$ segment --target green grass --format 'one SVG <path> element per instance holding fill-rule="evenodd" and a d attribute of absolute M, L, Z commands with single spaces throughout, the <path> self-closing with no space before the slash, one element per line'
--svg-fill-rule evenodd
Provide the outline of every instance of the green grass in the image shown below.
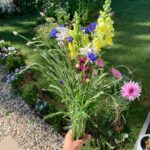
<path fill-rule="evenodd" d="M 121 64 L 128 66 L 133 72 L 133 76 L 135 80 L 140 81 L 141 81 L 143 91 L 141 100 L 138 102 L 134 102 L 131 107 L 129 111 L 129 114 L 127 122 L 128 122 L 130 130 L 130 136 L 133 137 L 133 142 L 132 144 L 128 144 L 125 149 L 129 150 L 132 149 L 135 143 L 134 143 L 140 131 L 144 121 L 147 114 L 150 109 L 150 14 L 150 1 L 146 0 L 113 0 L 112 3 L 113 10 L 115 13 L 114 19 L 115 21 L 115 26 L 116 34 L 113 48 L 109 50 L 105 53 L 105 58 L 109 61 L 111 65 L 123 65 Z"/>
<path fill-rule="evenodd" d="M 15 47 L 19 49 L 24 53 L 26 53 L 30 51 L 30 47 L 29 49 L 25 44 L 26 44 L 26 41 L 19 37 L 13 35 L 12 31 L 16 31 L 30 39 L 32 38 L 34 34 L 33 29 L 34 29 L 36 25 L 37 15 L 33 14 L 33 15 L 20 16 L 9 18 L 4 19 L 0 19 L 0 40 L 4 40 L 12 42 Z"/>

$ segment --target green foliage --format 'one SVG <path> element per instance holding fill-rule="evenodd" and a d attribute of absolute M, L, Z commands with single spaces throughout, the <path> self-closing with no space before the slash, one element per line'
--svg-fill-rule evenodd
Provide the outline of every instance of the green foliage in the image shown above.
<path fill-rule="evenodd" d="M 16 68 L 20 68 L 21 66 L 25 66 L 25 57 L 23 55 L 19 54 L 15 54 L 11 56 L 6 60 L 6 65 L 9 71 L 12 72 L 10 71 L 15 71 Z"/>
<path fill-rule="evenodd" d="M 1 42 L 0 45 L 0 49 L 2 49 L 4 47 L 8 47 L 12 45 L 10 42 L 9 42 L 3 41 L 5 42 Z"/>
<path fill-rule="evenodd" d="M 33 81 L 33 83 L 25 84 L 22 91 L 22 96 L 25 101 L 26 101 L 29 106 L 33 107 L 36 101 L 37 97 L 38 90 L 36 85 Z"/>
<path fill-rule="evenodd" d="M 60 9 L 55 10 L 55 14 L 57 18 L 58 23 L 60 24 L 64 24 L 69 21 L 70 17 L 70 13 L 69 15 L 68 12 L 62 8 L 58 8 Z"/>
<path fill-rule="evenodd" d="M 23 74 L 19 74 L 14 78 L 16 79 L 12 81 L 11 84 L 14 89 L 18 91 L 16 92 L 22 92 L 20 90 L 22 89 L 19 89 L 21 83 L 24 79 L 24 74 L 22 73 Z"/>
<path fill-rule="evenodd" d="M 41 7 L 43 3 L 43 1 L 41 0 L 18 0 L 17 3 L 22 13 L 30 13 L 37 10 L 37 9 L 41 8 Z"/>
<path fill-rule="evenodd" d="M 65 0 L 61 1 L 57 0 L 45 0 L 44 3 L 44 8 L 47 16 L 52 17 L 53 17 L 59 20 L 59 19 L 57 11 L 61 10 L 65 16 L 63 17 L 68 19 L 66 19 L 67 21 L 70 17 L 71 21 L 73 17 L 76 10 L 79 13 L 82 21 L 82 22 L 86 23 L 84 22 L 91 21 L 87 19 L 90 18 L 91 18 L 91 20 L 98 17 L 98 13 L 100 8 L 101 8 L 104 1 L 105 0 L 96 0 L 92 1 L 88 0 Z M 62 16 L 61 13 L 60 16 Z"/>

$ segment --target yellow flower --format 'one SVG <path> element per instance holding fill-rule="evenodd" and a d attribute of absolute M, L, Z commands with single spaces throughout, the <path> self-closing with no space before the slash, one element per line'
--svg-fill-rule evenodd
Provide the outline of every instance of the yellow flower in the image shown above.
<path fill-rule="evenodd" d="M 70 43 L 69 41 L 68 46 L 70 51 L 70 55 L 71 59 L 75 59 L 77 57 L 77 53 L 74 46 L 74 43 Z"/>

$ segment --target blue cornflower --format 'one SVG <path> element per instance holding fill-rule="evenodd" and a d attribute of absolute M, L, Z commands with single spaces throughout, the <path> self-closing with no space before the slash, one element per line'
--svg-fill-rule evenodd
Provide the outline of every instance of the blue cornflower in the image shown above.
<path fill-rule="evenodd" d="M 50 37 L 52 38 L 56 38 L 56 35 L 58 32 L 56 28 L 54 28 L 50 33 Z"/>
<path fill-rule="evenodd" d="M 88 27 L 88 31 L 92 33 L 93 33 L 97 25 L 97 22 L 95 22 L 91 23 Z"/>
<path fill-rule="evenodd" d="M 95 54 L 92 52 L 91 52 L 87 54 L 88 59 L 89 57 L 90 62 L 94 63 L 95 62 L 97 58 Z"/>
<path fill-rule="evenodd" d="M 59 82 L 62 86 L 63 84 L 63 80 L 59 80 Z"/>
<path fill-rule="evenodd" d="M 86 34 L 88 34 L 89 33 L 88 28 L 83 27 L 79 28 Z"/>
<path fill-rule="evenodd" d="M 68 37 L 68 42 L 72 42 L 73 40 L 73 38 L 72 37 Z"/>

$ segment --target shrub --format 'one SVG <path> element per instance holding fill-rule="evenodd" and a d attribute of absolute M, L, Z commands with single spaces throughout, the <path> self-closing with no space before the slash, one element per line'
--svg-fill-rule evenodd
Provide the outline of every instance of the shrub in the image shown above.
<path fill-rule="evenodd" d="M 26 101 L 29 106 L 33 107 L 36 101 L 37 97 L 38 90 L 36 84 L 34 83 L 30 83 L 25 85 L 24 86 L 22 92 L 22 96 L 25 101 Z"/>
<path fill-rule="evenodd" d="M 10 72 L 13 71 L 15 71 L 16 68 L 20 68 L 21 66 L 25 66 L 25 57 L 23 55 L 19 54 L 15 54 L 11 56 L 6 60 L 6 63 L 7 67 Z"/>

